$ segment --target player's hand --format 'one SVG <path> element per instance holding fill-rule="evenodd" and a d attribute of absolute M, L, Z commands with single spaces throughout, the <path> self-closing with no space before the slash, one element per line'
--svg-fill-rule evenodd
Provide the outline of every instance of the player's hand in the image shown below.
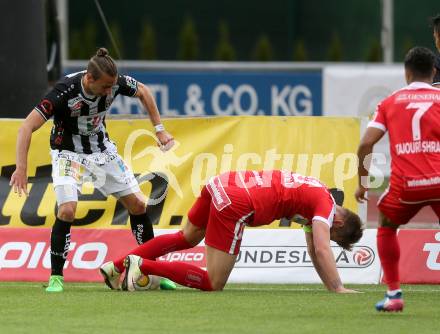
<path fill-rule="evenodd" d="M 367 189 L 362 186 L 359 186 L 356 190 L 354 195 L 357 202 L 359 203 L 363 203 L 366 201 L 368 201 L 367 193 Z"/>
<path fill-rule="evenodd" d="M 337 293 L 362 293 L 356 290 L 349 289 L 342 287 L 335 289 L 336 294 Z"/>
<path fill-rule="evenodd" d="M 156 137 L 157 137 L 159 141 L 158 145 L 163 152 L 167 151 L 173 147 L 174 145 L 174 138 L 166 131 L 161 131 L 156 133 Z"/>
<path fill-rule="evenodd" d="M 13 187 L 15 193 L 17 193 L 21 198 L 22 192 L 27 196 L 28 195 L 27 186 L 27 178 L 26 171 L 20 169 L 16 169 L 12 175 L 11 178 L 9 185 Z"/>

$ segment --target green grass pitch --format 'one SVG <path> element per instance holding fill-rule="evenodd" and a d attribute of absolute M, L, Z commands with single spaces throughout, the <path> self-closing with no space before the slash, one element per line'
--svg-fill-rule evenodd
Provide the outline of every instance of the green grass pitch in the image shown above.
<path fill-rule="evenodd" d="M 382 298 L 385 287 L 374 285 L 347 286 L 364 292 L 359 294 L 335 294 L 325 291 L 322 285 L 275 285 L 229 284 L 223 292 L 207 293 L 185 288 L 174 291 L 154 291 L 130 293 L 109 290 L 102 284 L 66 283 L 64 293 L 46 294 L 41 283 L 0 282 L 0 333 L 119 333 L 226 333 L 230 334 L 259 333 L 356 333 L 382 334 L 403 333 L 440 333 L 440 285 L 403 285 L 406 307 L 402 313 L 378 313 L 374 308 L 375 302 Z"/>

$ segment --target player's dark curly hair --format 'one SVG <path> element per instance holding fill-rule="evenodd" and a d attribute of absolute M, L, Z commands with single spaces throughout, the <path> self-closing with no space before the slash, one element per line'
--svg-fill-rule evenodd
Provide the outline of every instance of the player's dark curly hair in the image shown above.
<path fill-rule="evenodd" d="M 116 77 L 118 72 L 116 65 L 114 61 L 110 56 L 106 48 L 98 48 L 96 55 L 91 58 L 88 63 L 87 72 L 91 74 L 94 80 L 99 79 L 102 75 L 104 73 L 112 77 Z"/>
<path fill-rule="evenodd" d="M 433 29 L 436 33 L 440 34 L 440 14 L 437 14 L 437 15 L 431 18 L 431 24 Z"/>
<path fill-rule="evenodd" d="M 425 79 L 431 77 L 433 73 L 435 61 L 435 55 L 429 48 L 416 46 L 408 51 L 405 57 L 404 63 L 405 69 L 411 72 L 415 79 Z"/>
<path fill-rule="evenodd" d="M 344 209 L 344 224 L 335 231 L 339 237 L 339 240 L 335 242 L 337 242 L 339 246 L 346 250 L 351 250 L 354 244 L 360 240 L 363 234 L 363 225 L 361 220 L 359 216 L 353 212 L 345 208 Z"/>

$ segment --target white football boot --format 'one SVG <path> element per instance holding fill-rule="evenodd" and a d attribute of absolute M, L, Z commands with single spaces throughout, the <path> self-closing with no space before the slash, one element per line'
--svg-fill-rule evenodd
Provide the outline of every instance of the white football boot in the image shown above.
<path fill-rule="evenodd" d="M 119 290 L 120 288 L 120 278 L 121 274 L 117 271 L 112 261 L 111 261 L 104 263 L 100 268 L 100 272 L 104 279 L 105 283 L 110 289 L 115 290 Z"/>
<path fill-rule="evenodd" d="M 126 269 L 126 273 L 124 278 L 122 282 L 122 290 L 131 291 L 137 291 L 137 282 L 143 275 L 139 267 L 141 259 L 139 256 L 133 255 L 128 255 L 124 261 L 124 265 Z"/>

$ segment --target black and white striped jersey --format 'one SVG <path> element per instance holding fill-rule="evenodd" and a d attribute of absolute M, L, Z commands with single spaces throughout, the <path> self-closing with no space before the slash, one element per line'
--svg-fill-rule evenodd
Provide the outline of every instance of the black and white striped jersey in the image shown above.
<path fill-rule="evenodd" d="M 106 150 L 115 149 L 114 145 L 110 140 L 105 125 L 105 117 L 108 110 L 115 97 L 119 94 L 127 96 L 134 96 L 138 88 L 138 84 L 136 80 L 128 76 L 122 75 L 118 75 L 117 83 L 112 88 L 111 95 L 103 96 L 91 96 L 86 93 L 82 86 L 82 78 L 86 71 L 70 74 L 58 81 L 53 88 L 41 101 L 35 108 L 46 121 L 53 116 L 54 120 L 50 138 L 50 144 L 52 149 L 61 150 L 68 150 L 73 152 L 90 154 L 96 152 L 102 152 Z"/>

